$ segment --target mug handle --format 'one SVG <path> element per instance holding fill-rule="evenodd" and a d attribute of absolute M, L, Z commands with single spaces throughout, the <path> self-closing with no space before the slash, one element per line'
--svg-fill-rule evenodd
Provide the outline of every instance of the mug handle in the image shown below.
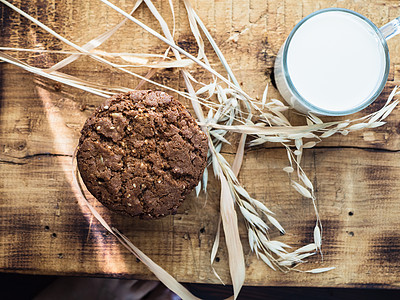
<path fill-rule="evenodd" d="M 386 41 L 400 33 L 400 17 L 399 17 L 395 19 L 381 27 L 380 30 L 383 36 L 386 40 Z"/>

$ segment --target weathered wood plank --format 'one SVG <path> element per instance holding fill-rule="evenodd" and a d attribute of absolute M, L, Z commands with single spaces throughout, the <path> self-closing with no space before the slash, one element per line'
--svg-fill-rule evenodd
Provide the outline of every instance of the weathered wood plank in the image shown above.
<path fill-rule="evenodd" d="M 48 81 L 43 81 L 12 66 L 1 64 L 0 131 L 0 270 L 44 274 L 72 274 L 137 278 L 152 278 L 151 273 L 101 228 L 85 208 L 78 203 L 71 187 L 71 158 L 83 121 L 103 99 Z M 310 267 L 337 266 L 335 270 L 325 274 L 313 275 L 298 273 L 282 274 L 269 270 L 250 253 L 243 224 L 241 230 L 246 255 L 247 273 L 246 284 L 259 285 L 342 287 L 376 286 L 394 288 L 399 286 L 400 237 L 399 233 L 399 188 L 396 183 L 400 178 L 398 120 L 400 112 L 395 110 L 384 127 L 329 139 L 316 149 L 306 151 L 303 164 L 316 187 L 319 209 L 324 228 L 324 263 L 318 258 L 311 259 Z M 238 2 L 197 0 L 194 5 L 213 34 L 246 91 L 255 96 L 262 94 L 265 84 L 270 83 L 274 57 L 293 26 L 304 16 L 319 8 L 339 6 L 357 10 L 381 25 L 400 14 L 398 1 L 371 1 L 366 2 L 340 1 L 244 1 Z M 96 203 L 97 208 L 118 228 L 131 238 L 135 244 L 180 281 L 218 283 L 211 270 L 209 256 L 214 237 L 218 212 L 218 183 L 210 176 L 208 195 L 188 199 L 177 215 L 154 221 L 145 221 L 115 216 Z M 270 235 L 295 246 L 300 246 L 311 241 L 314 218 L 311 203 L 294 193 L 282 168 L 287 164 L 285 152 L 281 149 L 266 149 L 275 146 L 267 144 L 264 148 L 249 149 L 239 178 L 251 195 L 264 202 L 274 212 L 288 233 L 281 237 L 275 230 Z M 30 14 L 40 14 L 39 19 L 79 45 L 83 44 L 120 21 L 121 17 L 97 1 L 12 1 Z M 2 20 L 1 45 L 31 48 L 42 46 L 52 49 L 70 49 L 8 9 L 0 5 Z M 156 51 L 160 53 L 167 48 L 128 22 L 125 27 L 102 47 L 108 51 Z M 81 58 L 63 70 L 68 73 L 101 83 L 134 87 L 140 82 L 85 58 Z M 357 116 L 373 111 L 382 105 L 393 86 L 399 83 L 400 58 L 397 54 L 400 42 L 394 38 L 389 44 L 392 55 L 392 68 L 390 81 L 378 101 Z M 183 3 L 175 5 L 178 20 L 176 39 L 181 46 L 195 54 L 197 50 L 189 33 Z M 166 70 L 157 74 L 154 79 L 174 87 L 184 88 L 178 72 Z M 226 251 L 222 240 L 215 268 L 224 280 L 229 282 Z M 52 64 L 62 56 L 30 56 L 20 53 L 15 55 L 37 65 Z M 135 15 L 159 31 L 159 26 L 143 5 Z M 194 75 L 201 79 L 209 78 L 204 71 L 194 68 Z M 155 1 L 156 6 L 168 14 L 168 4 Z M 228 147 L 224 150 L 229 160 L 233 159 L 233 149 Z M 272 84 L 270 96 L 280 98 Z M 290 114 L 293 122 L 301 122 L 297 114 Z M 119 5 L 128 11 L 131 4 L 123 2 Z M 211 64 L 217 63 L 216 57 L 211 54 Z M 207 51 L 211 52 L 210 46 L 206 44 Z"/>

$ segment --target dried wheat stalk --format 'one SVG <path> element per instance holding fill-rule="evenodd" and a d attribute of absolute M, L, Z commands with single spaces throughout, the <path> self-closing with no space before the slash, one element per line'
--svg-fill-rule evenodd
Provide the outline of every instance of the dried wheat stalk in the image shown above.
<path fill-rule="evenodd" d="M 228 250 L 231 275 L 234 288 L 234 299 L 238 296 L 244 281 L 244 257 L 238 230 L 236 210 L 243 215 L 248 232 L 248 240 L 251 250 L 267 265 L 274 270 L 278 269 L 284 272 L 291 270 L 301 271 L 291 266 L 305 262 L 305 259 L 321 251 L 322 237 L 322 227 L 316 205 L 316 198 L 313 185 L 301 167 L 301 160 L 304 149 L 312 148 L 324 139 L 338 133 L 346 135 L 354 131 L 378 127 L 385 124 L 384 120 L 399 103 L 393 98 L 400 93 L 396 87 L 390 95 L 385 105 L 379 110 L 363 118 L 324 123 L 321 119 L 312 114 L 306 115 L 306 126 L 292 126 L 283 113 L 290 108 L 277 99 L 268 100 L 268 84 L 265 89 L 261 101 L 252 98 L 243 91 L 217 45 L 188 0 L 183 0 L 187 11 L 190 28 L 198 46 L 197 58 L 178 47 L 174 40 L 175 22 L 172 32 L 162 16 L 150 0 L 138 0 L 129 14 L 107 0 L 99 0 L 125 17 L 123 21 L 81 47 L 66 39 L 42 23 L 5 0 L 0 1 L 30 20 L 55 37 L 74 48 L 76 52 L 27 49 L 0 47 L 0 60 L 13 64 L 37 75 L 104 97 L 130 90 L 126 87 L 115 87 L 103 86 L 58 71 L 83 55 L 88 56 L 97 61 L 147 82 L 160 88 L 170 90 L 190 100 L 200 125 L 208 135 L 210 148 L 208 158 L 214 174 L 221 181 L 221 210 L 216 237 L 211 252 L 211 265 L 216 257 L 219 243 L 220 225 L 223 225 Z M 288 245 L 269 238 L 269 224 L 285 234 L 285 231 L 272 212 L 262 202 L 252 198 L 241 185 L 237 178 L 243 158 L 246 139 L 248 135 L 252 136 L 250 147 L 268 142 L 279 143 L 287 150 L 289 165 L 282 170 L 289 174 L 294 190 L 304 197 L 310 199 L 315 211 L 316 219 L 314 230 L 314 242 L 294 250 Z M 128 21 L 132 21 L 164 42 L 168 47 L 163 55 L 155 53 L 110 53 L 96 49 Z M 100 223 L 126 247 L 149 267 L 160 280 L 184 299 L 195 299 L 190 293 L 138 249 L 116 229 L 107 224 L 85 198 L 82 194 L 87 206 Z M 131 70 L 136 67 L 147 67 L 152 69 L 177 68 L 181 70 L 188 92 L 183 92 L 150 80 L 155 71 L 151 71 L 144 77 Z M 68 54 L 68 57 L 48 69 L 33 67 L 12 57 L 3 51 L 24 51 Z M 222 145 L 229 142 L 226 137 L 227 132 L 234 132 L 242 134 L 233 166 L 229 165 L 221 152 Z M 135 11 L 143 1 L 160 24 L 163 35 L 155 31 L 132 16 Z M 205 52 L 202 34 L 206 37 L 226 70 L 228 78 L 215 71 L 211 66 Z M 198 82 L 187 69 L 194 62 L 209 72 L 212 79 L 207 83 Z M 196 188 L 197 195 L 207 188 L 208 172 L 207 167 L 202 180 Z M 329 271 L 332 267 L 305 270 L 300 272 L 317 273 Z M 174 5 L 169 1 L 172 15 L 175 21 Z M 258 117 L 257 123 L 253 123 L 252 118 L 255 113 Z M 297 171 L 297 180 L 292 179 L 291 174 Z M 176 59 L 168 57 L 170 49 Z M 221 280 L 213 268 L 216 276 Z"/>

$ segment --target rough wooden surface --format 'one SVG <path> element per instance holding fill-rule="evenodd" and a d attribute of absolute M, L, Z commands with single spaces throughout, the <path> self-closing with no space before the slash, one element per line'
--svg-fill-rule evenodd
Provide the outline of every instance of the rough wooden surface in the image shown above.
<path fill-rule="evenodd" d="M 153 278 L 150 272 L 111 237 L 78 202 L 71 185 L 71 158 L 83 121 L 103 99 L 48 81 L 43 81 L 13 66 L 1 63 L 0 134 L 0 270 L 10 272 L 124 277 L 129 278 Z M 323 248 L 324 262 L 318 257 L 310 260 L 309 267 L 336 266 L 334 271 L 317 275 L 273 272 L 251 254 L 247 245 L 245 227 L 241 228 L 247 267 L 245 284 L 273 286 L 369 287 L 400 288 L 400 260 L 400 195 L 400 165 L 399 161 L 400 139 L 398 125 L 399 109 L 392 113 L 385 127 L 344 136 L 334 136 L 315 149 L 307 151 L 302 164 L 317 188 L 318 206 L 324 228 Z M 245 90 L 252 95 L 261 95 L 266 84 L 270 83 L 274 57 L 292 28 L 301 18 L 318 9 L 337 6 L 357 10 L 380 26 L 400 15 L 399 1 L 331 1 L 264 0 L 220 1 L 197 0 L 192 3 L 220 46 Z M 137 246 L 179 280 L 184 282 L 219 283 L 212 272 L 209 262 L 218 213 L 218 185 L 211 176 L 207 196 L 188 199 L 177 215 L 154 221 L 145 221 L 116 216 L 94 203 L 110 222 L 132 239 Z M 311 203 L 294 192 L 282 168 L 287 165 L 285 152 L 269 144 L 262 148 L 248 150 L 239 178 L 251 195 L 264 202 L 274 213 L 288 232 L 284 237 L 273 231 L 271 236 L 299 247 L 311 241 L 314 218 Z M 96 0 L 84 1 L 15 1 L 14 4 L 38 18 L 64 36 L 81 45 L 108 29 L 122 19 L 119 15 Z M 71 49 L 1 4 L 1 46 L 58 49 Z M 129 22 L 100 49 L 115 52 L 162 51 L 167 48 Z M 65 72 L 99 82 L 134 87 L 139 82 L 83 57 L 66 68 Z M 379 99 L 358 116 L 378 109 L 394 86 L 400 83 L 400 38 L 389 41 L 391 55 L 391 69 L 387 86 Z M 183 47 L 195 53 L 194 39 L 190 37 L 185 11 L 181 2 L 175 1 L 177 21 L 176 41 Z M 226 248 L 222 239 L 215 268 L 225 281 L 229 282 Z M 11 53 L 38 66 L 50 65 L 63 57 Z M 177 88 L 184 88 L 178 72 L 166 70 L 157 74 L 156 80 Z M 146 7 L 142 5 L 134 15 L 156 29 L 160 29 Z M 153 1 L 171 24 L 167 1 Z M 134 5 L 130 1 L 113 1 L 127 11 Z M 207 78 L 205 72 L 197 68 L 193 72 L 198 79 Z M 224 151 L 229 161 L 233 159 L 232 149 L 226 147 Z M 279 97 L 275 88 L 271 87 L 269 97 Z M 295 122 L 300 120 L 296 114 L 290 115 Z M 211 54 L 212 64 L 217 59 Z"/>

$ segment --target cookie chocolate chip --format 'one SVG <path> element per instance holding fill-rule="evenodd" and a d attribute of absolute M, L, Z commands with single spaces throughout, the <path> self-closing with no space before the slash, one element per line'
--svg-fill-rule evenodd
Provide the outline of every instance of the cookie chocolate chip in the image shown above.
<path fill-rule="evenodd" d="M 78 169 L 87 188 L 100 202 L 111 210 L 123 214 L 145 218 L 156 218 L 175 213 L 182 202 L 198 183 L 206 165 L 208 147 L 207 138 L 194 119 L 181 103 L 166 93 L 157 91 L 134 91 L 126 93 L 115 95 L 105 101 L 87 120 L 82 129 L 78 147 L 77 157 Z"/>

